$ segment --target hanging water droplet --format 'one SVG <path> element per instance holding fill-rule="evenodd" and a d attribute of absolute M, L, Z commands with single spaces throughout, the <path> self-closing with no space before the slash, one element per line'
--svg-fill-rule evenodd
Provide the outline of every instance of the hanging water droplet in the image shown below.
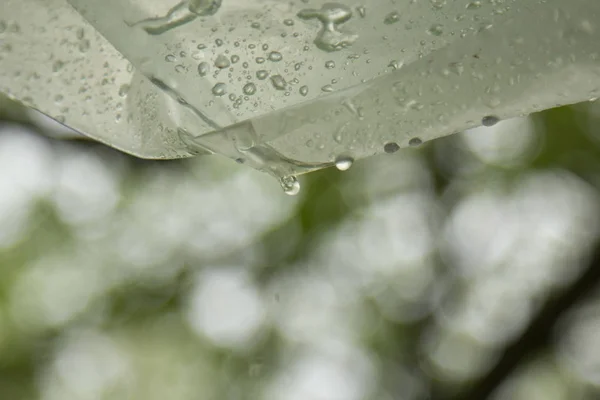
<path fill-rule="evenodd" d="M 247 83 L 243 88 L 243 93 L 247 95 L 252 95 L 256 93 L 256 87 L 254 83 Z"/>
<path fill-rule="evenodd" d="M 283 21 L 284 25 L 288 26 L 292 26 L 294 25 L 294 21 L 291 19 L 286 19 Z"/>
<path fill-rule="evenodd" d="M 210 67 L 208 63 L 206 62 L 201 62 L 198 66 L 197 71 L 198 69 L 198 74 L 202 77 L 206 76 L 208 74 Z"/>
<path fill-rule="evenodd" d="M 326 85 L 321 88 L 321 90 L 324 92 L 333 92 L 334 90 L 333 86 L 331 85 Z"/>
<path fill-rule="evenodd" d="M 280 75 L 275 75 L 271 77 L 271 81 L 274 88 L 278 90 L 285 90 L 287 84 L 284 78 Z"/>
<path fill-rule="evenodd" d="M 288 176 L 280 179 L 280 182 L 281 186 L 286 194 L 292 196 L 297 195 L 300 191 L 301 188 L 298 179 L 294 176 Z"/>
<path fill-rule="evenodd" d="M 328 69 L 332 69 L 335 68 L 335 62 L 331 60 L 325 63 L 325 67 Z"/>
<path fill-rule="evenodd" d="M 232 55 L 231 58 L 231 62 L 235 64 L 235 63 L 239 62 L 240 58 L 238 55 Z"/>
<path fill-rule="evenodd" d="M 345 171 L 349 169 L 353 164 L 354 160 L 352 157 L 346 156 L 339 156 L 335 161 L 335 165 L 337 169 L 341 171 Z"/>
<path fill-rule="evenodd" d="M 305 86 L 300 87 L 299 92 L 302 96 L 306 96 L 308 94 L 309 90 L 308 86 L 305 85 Z"/>
<path fill-rule="evenodd" d="M 482 125 L 488 127 L 492 126 L 498 123 L 499 122 L 499 118 L 495 116 L 486 116 L 482 118 Z"/>
<path fill-rule="evenodd" d="M 384 145 L 384 151 L 389 154 L 392 154 L 396 152 L 400 149 L 400 147 L 397 143 L 393 142 L 389 142 Z"/>
<path fill-rule="evenodd" d="M 416 137 L 409 140 L 409 146 L 414 147 L 416 147 L 422 144 L 423 143 L 421 139 L 417 137 Z"/>
<path fill-rule="evenodd" d="M 228 58 L 228 57 L 223 54 L 220 54 L 215 60 L 215 61 L 214 65 L 218 68 L 221 69 L 228 68 L 230 65 L 231 64 L 229 59 Z"/>
<path fill-rule="evenodd" d="M 226 95 L 226 85 L 223 83 L 216 83 L 212 89 L 212 93 L 216 96 L 223 96 L 225 93 Z"/>

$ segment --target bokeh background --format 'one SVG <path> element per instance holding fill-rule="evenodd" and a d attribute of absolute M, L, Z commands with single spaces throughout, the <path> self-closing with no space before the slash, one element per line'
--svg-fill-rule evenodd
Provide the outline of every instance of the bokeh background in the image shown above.
<path fill-rule="evenodd" d="M 43 136 L 63 129 L 39 118 L 36 124 L 16 122 L 23 110 L 4 108 L 0 131 L 0 399 L 85 400 L 107 399 L 232 400 L 368 400 L 459 399 L 530 400 L 595 399 L 600 397 L 600 260 L 597 254 L 600 223 L 600 102 L 590 102 L 476 129 L 388 155 L 358 161 L 349 171 L 325 170 L 301 178 L 302 194 L 288 198 L 274 179 L 214 155 L 164 163 L 139 160 L 92 142 L 57 140 Z"/>

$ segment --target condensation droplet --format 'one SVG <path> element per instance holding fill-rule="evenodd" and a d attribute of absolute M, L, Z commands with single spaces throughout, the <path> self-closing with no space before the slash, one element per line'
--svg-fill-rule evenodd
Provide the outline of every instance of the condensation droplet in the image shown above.
<path fill-rule="evenodd" d="M 199 16 L 205 16 L 214 15 L 218 11 L 221 6 L 222 0 L 188 0 L 188 7 L 189 11 Z"/>
<path fill-rule="evenodd" d="M 400 149 L 400 147 L 397 143 L 393 142 L 389 142 L 384 145 L 384 151 L 389 154 L 392 154 L 396 152 Z"/>
<path fill-rule="evenodd" d="M 126 97 L 130 89 L 130 85 L 126 84 L 122 84 L 124 85 L 121 85 L 118 92 L 120 97 Z"/>
<path fill-rule="evenodd" d="M 218 68 L 221 69 L 228 68 L 230 65 L 231 64 L 229 59 L 228 58 L 228 57 L 223 54 L 220 54 L 215 60 L 215 61 L 214 65 Z"/>
<path fill-rule="evenodd" d="M 477 9 L 481 7 L 481 1 L 478 0 L 476 1 L 471 2 L 466 5 L 466 9 L 472 10 L 473 9 Z"/>
<path fill-rule="evenodd" d="M 268 55 L 268 59 L 273 62 L 278 62 L 282 60 L 283 58 L 283 57 L 281 53 L 276 51 L 273 51 Z"/>
<path fill-rule="evenodd" d="M 488 127 L 492 126 L 498 123 L 499 122 L 499 118 L 495 116 L 486 116 L 482 118 L 482 125 Z"/>
<path fill-rule="evenodd" d="M 359 14 L 362 18 L 365 18 L 366 16 L 366 8 L 363 6 L 357 6 L 356 9 Z"/>
<path fill-rule="evenodd" d="M 422 144 L 423 143 L 421 139 L 417 137 L 416 137 L 409 140 L 409 146 L 414 147 L 416 147 Z"/>
<path fill-rule="evenodd" d="M 225 93 L 226 95 L 226 85 L 223 83 L 216 83 L 212 89 L 212 93 L 216 96 L 223 96 Z"/>
<path fill-rule="evenodd" d="M 384 24 L 389 25 L 396 23 L 400 20 L 400 15 L 397 11 L 393 11 L 391 12 L 385 16 L 384 20 Z"/>
<path fill-rule="evenodd" d="M 208 73 L 210 69 L 210 68 L 209 64 L 206 62 L 201 62 L 198 66 L 198 74 L 202 77 L 206 76 Z"/>
<path fill-rule="evenodd" d="M 299 93 L 303 96 L 307 96 L 307 95 L 309 91 L 308 85 L 307 87 L 306 85 L 301 87 L 300 86 Z"/>
<path fill-rule="evenodd" d="M 274 88 L 278 90 L 285 90 L 287 84 L 284 78 L 280 75 L 275 75 L 271 77 L 271 81 Z"/>
<path fill-rule="evenodd" d="M 269 75 L 268 71 L 264 70 L 260 70 L 258 71 L 257 71 L 256 75 L 259 80 L 265 80 L 268 76 Z"/>
<path fill-rule="evenodd" d="M 305 20 L 316 19 L 321 22 L 322 27 L 314 41 L 315 45 L 320 49 L 329 52 L 338 51 L 351 45 L 357 40 L 358 35 L 347 31 L 343 31 L 339 29 L 339 25 L 344 24 L 352 18 L 352 11 L 348 6 L 338 3 L 330 2 L 332 3 L 325 3 L 319 10 L 315 9 L 303 9 L 297 14 L 298 18 Z"/>
<path fill-rule="evenodd" d="M 403 65 L 403 63 L 396 60 L 392 60 L 388 65 L 390 67 L 395 70 L 400 69 Z"/>
<path fill-rule="evenodd" d="M 243 93 L 247 95 L 252 95 L 256 93 L 256 85 L 253 83 L 247 83 L 243 88 Z"/>
<path fill-rule="evenodd" d="M 441 36 L 443 33 L 443 26 L 440 24 L 434 24 L 429 28 L 428 33 L 435 36 Z"/>
<path fill-rule="evenodd" d="M 440 9 L 444 7 L 446 3 L 446 0 L 430 0 L 431 4 L 432 4 L 433 8 L 438 9 Z"/>

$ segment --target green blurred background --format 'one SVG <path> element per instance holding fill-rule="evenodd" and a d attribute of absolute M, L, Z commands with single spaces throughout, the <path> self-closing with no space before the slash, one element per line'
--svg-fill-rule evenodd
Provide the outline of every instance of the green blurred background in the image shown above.
<path fill-rule="evenodd" d="M 349 171 L 325 170 L 301 178 L 302 193 L 288 198 L 272 178 L 216 156 L 165 162 L 142 161 L 89 141 L 55 140 L 43 135 L 65 131 L 39 117 L 34 127 L 27 111 L 4 104 L 0 126 L 0 399 L 322 400 L 503 399 L 530 400 L 595 399 L 600 396 L 600 291 L 595 287 L 600 270 L 595 254 L 600 231 L 600 102 L 590 102 L 476 129 L 388 155 L 357 161 Z"/>

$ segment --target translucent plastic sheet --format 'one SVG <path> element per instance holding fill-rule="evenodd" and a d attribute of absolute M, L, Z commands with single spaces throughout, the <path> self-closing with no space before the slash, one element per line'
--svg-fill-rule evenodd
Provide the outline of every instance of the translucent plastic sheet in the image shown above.
<path fill-rule="evenodd" d="M 600 88 L 600 2 L 593 0 L 396 0 L 337 1 L 299 0 L 288 2 L 276 0 L 68 0 L 36 0 L 4 0 L 0 17 L 0 90 L 88 135 L 124 151 L 146 158 L 179 158 L 208 149 L 282 178 L 336 164 L 341 170 L 350 166 L 353 160 L 414 145 L 475 126 L 560 105 L 597 98 Z"/>

